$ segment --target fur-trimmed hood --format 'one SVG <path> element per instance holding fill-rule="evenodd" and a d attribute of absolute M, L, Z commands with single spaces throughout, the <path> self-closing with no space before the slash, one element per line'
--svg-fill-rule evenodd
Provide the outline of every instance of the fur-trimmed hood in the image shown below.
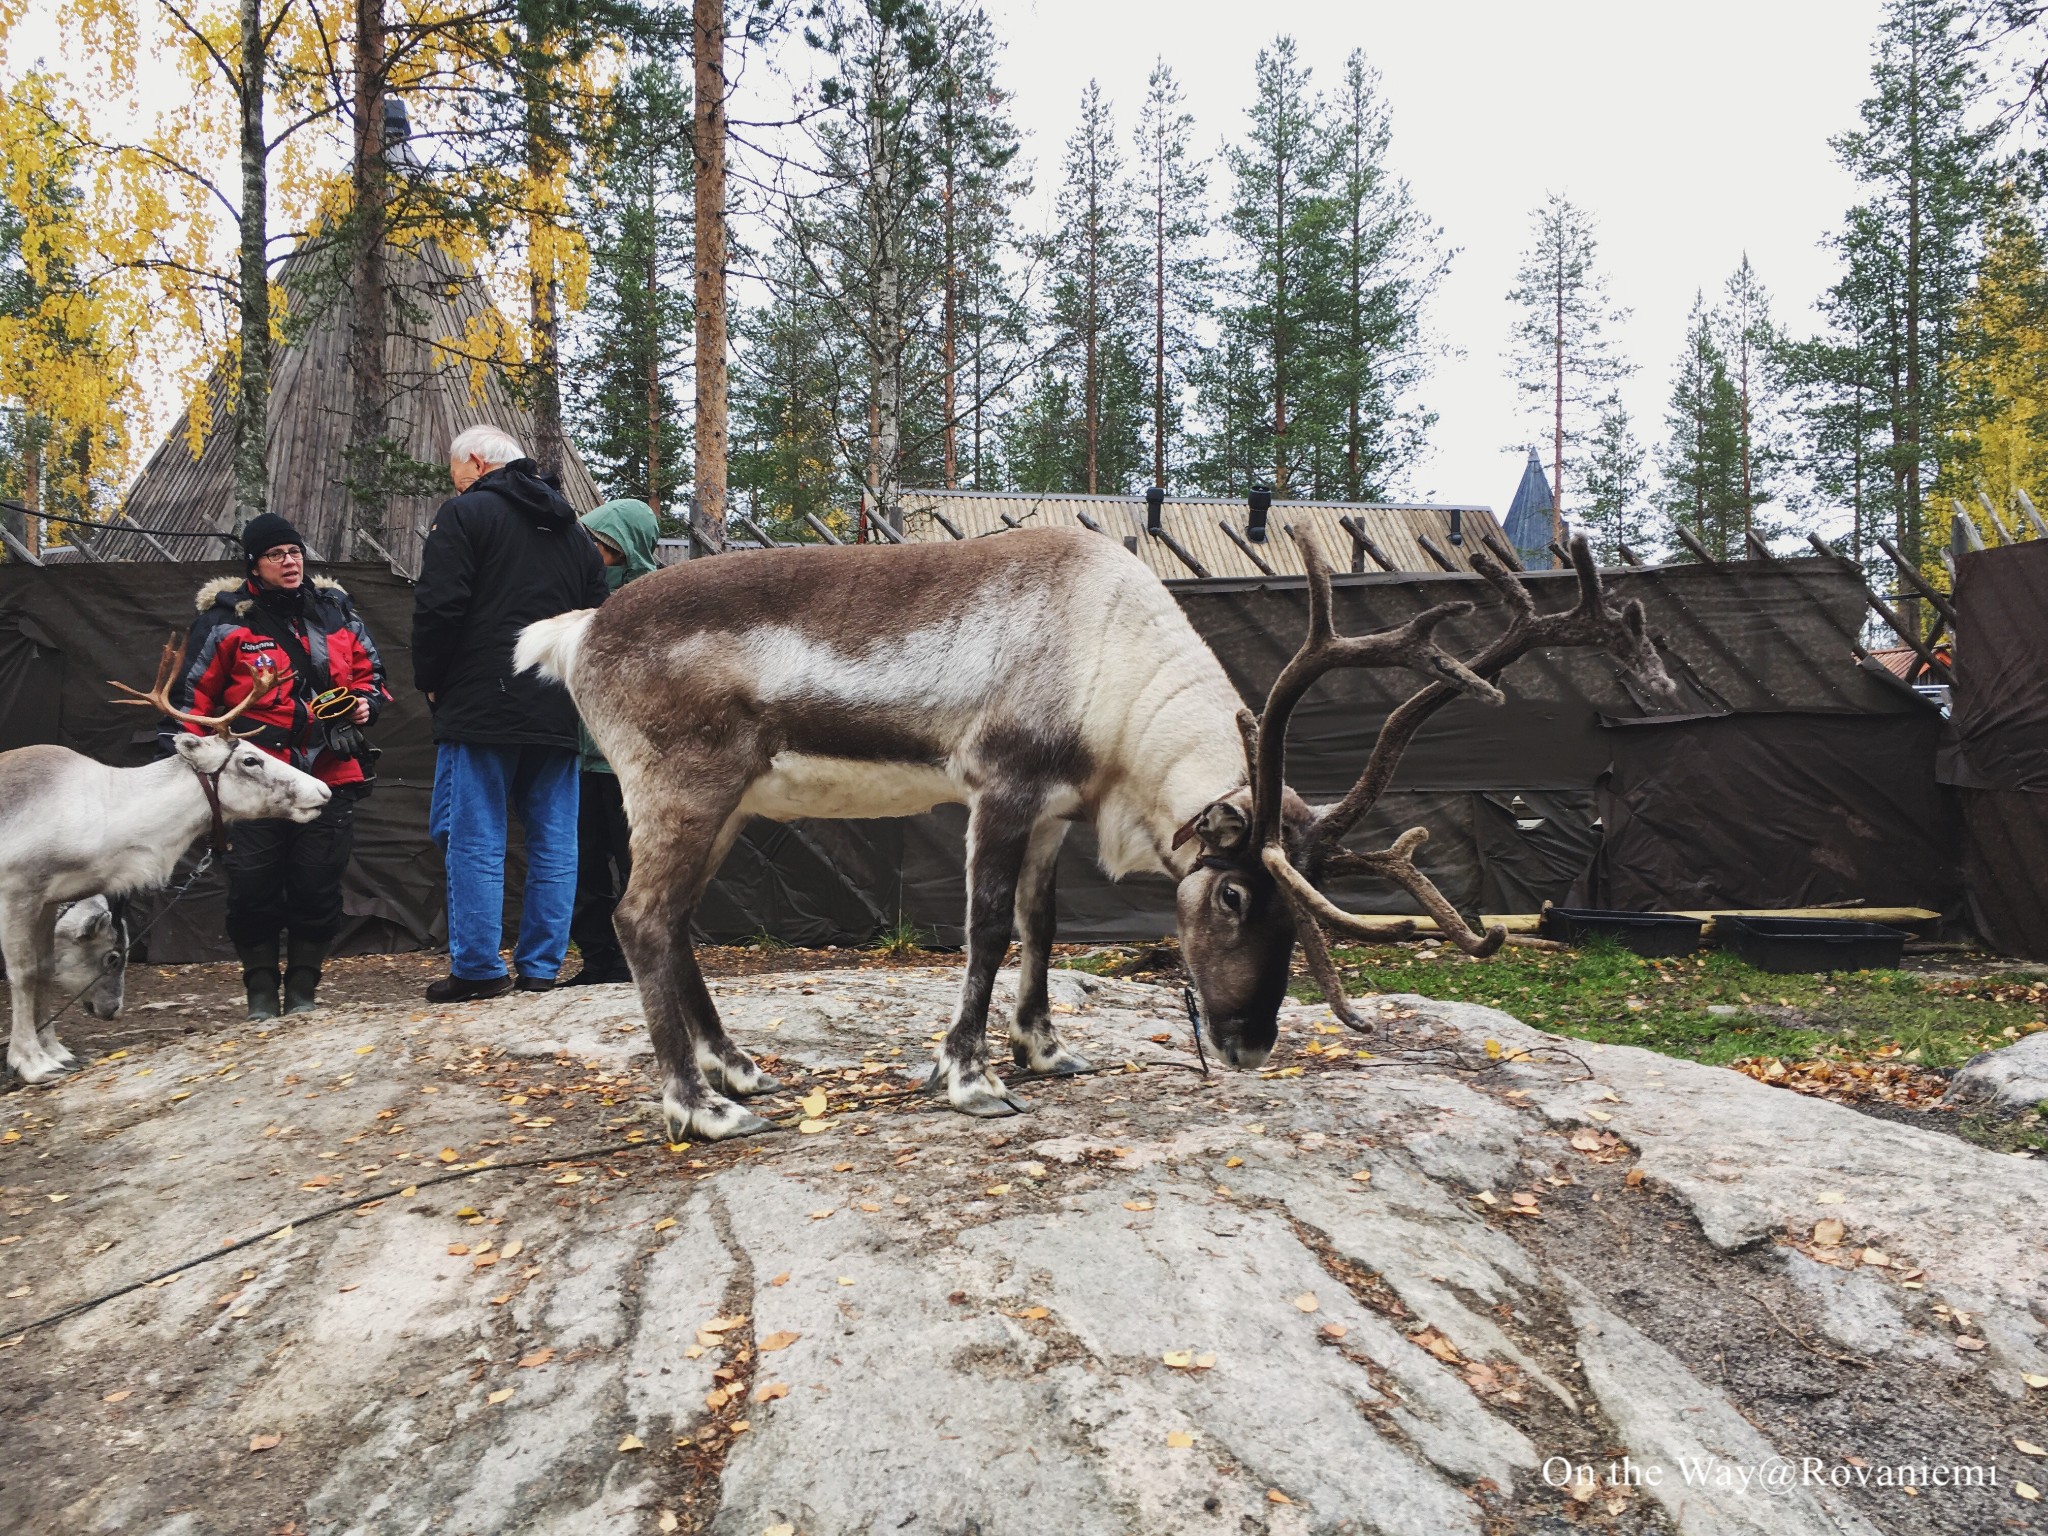
<path fill-rule="evenodd" d="M 232 597 L 230 605 L 237 615 L 246 615 L 254 600 L 246 591 L 249 578 L 225 576 L 212 579 L 202 584 L 195 593 L 195 609 L 202 613 Z M 338 581 L 326 576 L 314 575 L 309 578 L 311 586 L 318 591 L 346 597 L 346 590 Z"/>

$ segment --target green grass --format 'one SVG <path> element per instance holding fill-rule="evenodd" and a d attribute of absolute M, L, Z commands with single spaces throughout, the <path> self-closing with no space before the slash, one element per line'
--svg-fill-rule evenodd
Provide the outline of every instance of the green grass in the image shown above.
<path fill-rule="evenodd" d="M 2005 1044 L 2048 1020 L 2048 991 L 2039 975 L 2010 973 L 1976 982 L 1907 971 L 1872 971 L 1818 975 L 1776 975 L 1756 970 L 1726 951 L 1710 950 L 1671 960 L 1644 960 L 1613 944 L 1560 951 L 1511 948 L 1480 962 L 1446 949 L 1426 960 L 1420 947 L 1390 945 L 1337 950 L 1348 992 L 1404 992 L 1494 1006 L 1552 1032 L 1600 1042 L 1634 1044 L 1702 1062 L 1724 1063 L 1748 1057 L 1861 1059 L 1885 1054 L 1931 1068 L 1955 1067 L 1982 1050 Z M 1296 996 L 1317 997 L 1312 983 L 1297 983 Z M 1710 1006 L 1734 1007 L 1733 1016 L 1708 1013 Z"/>
<path fill-rule="evenodd" d="M 900 915 L 893 926 L 877 935 L 870 947 L 884 956 L 891 958 L 906 958 L 924 951 L 928 946 L 930 935 L 905 917 Z"/>

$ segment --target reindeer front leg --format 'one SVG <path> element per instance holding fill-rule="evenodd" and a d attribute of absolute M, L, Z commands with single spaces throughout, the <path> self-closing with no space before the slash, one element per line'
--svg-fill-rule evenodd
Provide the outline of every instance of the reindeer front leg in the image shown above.
<path fill-rule="evenodd" d="M 1064 818 L 1046 817 L 1039 822 L 1031 837 L 1016 892 L 1016 918 L 1020 955 L 1016 1008 L 1009 1030 L 1013 1062 L 1020 1068 L 1047 1075 L 1069 1075 L 1090 1071 L 1089 1063 L 1061 1042 L 1051 1020 L 1047 985 L 1050 950 L 1056 927 L 1055 864 L 1069 824 Z"/>
<path fill-rule="evenodd" d="M 64 1073 L 73 1062 L 69 1052 L 52 1042 L 53 1049 L 44 1045 L 39 1030 L 47 977 L 54 963 L 55 908 L 31 899 L 16 898 L 0 904 L 0 953 L 6 956 L 12 1007 L 12 1026 L 7 1056 L 8 1065 L 25 1083 L 44 1083 Z"/>
<path fill-rule="evenodd" d="M 1040 809 L 1038 798 L 996 787 L 977 796 L 970 811 L 967 845 L 968 916 L 966 973 L 955 1021 L 941 1047 L 926 1088 L 944 1082 L 951 1105 L 965 1113 L 983 1117 L 1006 1116 L 1029 1107 L 1023 1099 L 1006 1087 L 989 1066 L 987 1020 L 994 980 L 1009 947 L 1019 880 L 1026 863 Z"/>

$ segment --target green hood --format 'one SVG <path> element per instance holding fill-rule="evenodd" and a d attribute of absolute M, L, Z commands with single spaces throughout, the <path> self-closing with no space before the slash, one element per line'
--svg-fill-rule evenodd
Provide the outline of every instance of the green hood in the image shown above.
<path fill-rule="evenodd" d="M 620 499 L 604 503 L 581 518 L 585 528 L 622 552 L 627 557 L 624 567 L 608 567 L 607 575 L 613 588 L 656 570 L 654 554 L 659 532 L 655 514 L 645 502 L 633 499 Z"/>

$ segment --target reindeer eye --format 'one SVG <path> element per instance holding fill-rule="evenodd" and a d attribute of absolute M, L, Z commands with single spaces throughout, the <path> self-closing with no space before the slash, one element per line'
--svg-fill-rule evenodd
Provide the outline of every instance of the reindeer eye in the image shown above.
<path fill-rule="evenodd" d="M 1220 898 L 1225 906 L 1232 912 L 1239 915 L 1243 914 L 1246 904 L 1245 892 L 1240 886 L 1227 882 L 1220 886 Z"/>
<path fill-rule="evenodd" d="M 111 951 L 103 958 L 103 969 L 110 972 L 121 966 L 122 956 L 119 951 Z"/>

